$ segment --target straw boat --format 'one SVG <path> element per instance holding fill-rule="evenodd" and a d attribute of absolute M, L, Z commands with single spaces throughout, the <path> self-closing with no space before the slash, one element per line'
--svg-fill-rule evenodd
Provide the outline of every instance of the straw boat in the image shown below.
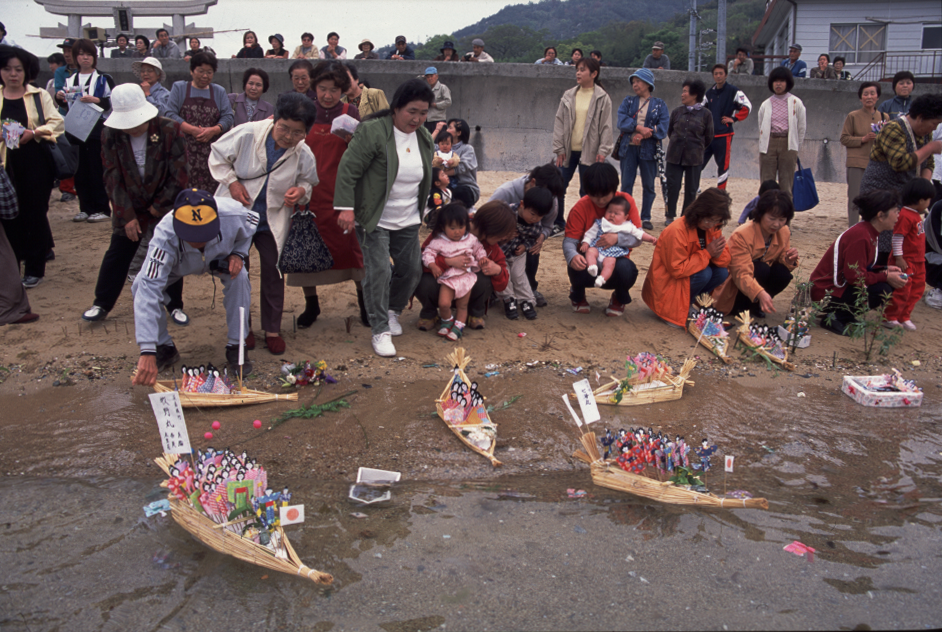
<path fill-rule="evenodd" d="M 267 547 L 233 533 L 192 507 L 189 503 L 181 501 L 171 494 L 169 498 L 172 516 L 175 521 L 203 544 L 221 553 L 229 555 L 246 562 L 272 570 L 308 578 L 318 584 L 330 585 L 334 578 L 329 574 L 312 569 L 303 564 L 280 526 L 276 527 L 273 538 L 283 544 L 278 553 Z M 165 454 L 154 460 L 169 477 L 169 466 L 177 461 L 177 455 Z"/>
<path fill-rule="evenodd" d="M 229 395 L 208 393 L 178 392 L 183 408 L 203 407 L 235 406 L 266 403 L 276 401 L 298 401 L 298 392 L 283 394 L 270 393 L 244 388 L 239 392 L 234 392 Z M 157 381 L 154 386 L 155 392 L 170 392 L 175 390 L 173 381 Z"/>
<path fill-rule="evenodd" d="M 687 325 L 688 332 L 697 339 L 699 343 L 711 351 L 726 364 L 732 361 L 727 354 L 729 347 L 729 341 L 728 337 L 722 336 L 708 336 L 702 335 L 700 330 L 696 326 L 694 318 L 688 318 Z M 701 307 L 710 307 L 713 303 L 713 299 L 708 295 L 702 294 L 695 299 Z"/>
<path fill-rule="evenodd" d="M 593 482 L 597 485 L 639 496 L 667 504 L 691 505 L 726 508 L 755 508 L 768 509 L 768 501 L 763 498 L 737 499 L 718 497 L 711 493 L 701 493 L 678 486 L 669 481 L 664 482 L 626 471 L 611 461 L 606 461 L 601 458 L 597 446 L 595 433 L 589 432 L 580 437 L 584 450 L 577 450 L 573 456 L 589 464 Z"/>
<path fill-rule="evenodd" d="M 440 398 L 436 400 L 436 409 L 439 416 L 445 424 L 458 438 L 464 444 L 473 451 L 488 459 L 494 467 L 498 467 L 503 464 L 493 456 L 496 445 L 496 434 L 488 449 L 483 449 L 470 442 L 463 433 L 489 426 L 496 428 L 496 424 L 491 421 L 484 407 L 480 407 L 484 415 L 484 419 L 479 419 L 480 423 L 465 423 L 454 425 L 447 421 L 443 405 L 449 398 L 453 377 L 445 387 Z M 470 388 L 472 382 L 465 373 L 464 369 L 470 361 L 470 357 L 466 356 L 464 348 L 458 347 L 445 358 L 454 368 L 461 380 Z"/>
<path fill-rule="evenodd" d="M 777 357 L 771 353 L 763 346 L 755 343 L 749 338 L 751 319 L 749 312 L 744 312 L 736 317 L 742 324 L 738 329 L 738 342 L 770 361 L 781 366 L 789 371 L 793 371 L 797 368 L 794 364 L 788 361 L 788 351 L 786 346 L 783 341 L 782 347 L 785 356 L 781 358 Z"/>
<path fill-rule="evenodd" d="M 689 374 L 696 365 L 694 360 L 686 359 L 678 375 L 661 375 L 656 379 L 645 382 L 635 383 L 623 394 L 619 402 L 615 402 L 613 397 L 622 380 L 612 377 L 612 381 L 594 390 L 593 394 L 597 404 L 617 406 L 635 406 L 676 400 L 681 398 L 685 384 L 694 385 L 693 381 L 689 380 Z"/>

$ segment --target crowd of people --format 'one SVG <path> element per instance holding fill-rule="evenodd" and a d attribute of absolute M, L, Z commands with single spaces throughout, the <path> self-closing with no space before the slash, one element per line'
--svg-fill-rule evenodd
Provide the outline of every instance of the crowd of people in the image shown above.
<path fill-rule="evenodd" d="M 721 230 L 732 217 L 728 178 L 734 127 L 752 113 L 752 103 L 727 77 L 748 71 L 747 57 L 714 66 L 712 87 L 693 77 L 685 80 L 673 111 L 655 95 L 655 78 L 647 63 L 631 75 L 632 91 L 615 110 L 601 78 L 602 64 L 594 55 L 573 55 L 574 87 L 562 93 L 553 128 L 552 160 L 499 187 L 488 201 L 482 200 L 469 123 L 447 115 L 453 97 L 434 66 L 398 86 L 391 98 L 361 78 L 335 32 L 319 50 L 306 33 L 288 68 L 292 89 L 267 102 L 270 77 L 262 67 L 247 68 L 238 94 L 213 82 L 218 59 L 194 38 L 185 56 L 164 34 L 131 65 L 139 82 L 119 85 L 97 70 L 97 48 L 89 40 L 66 40 L 61 65 L 47 91 L 32 85 L 39 73 L 38 59 L 21 48 L 0 46 L 0 118 L 21 123 L 23 134 L 0 145 L 5 188 L 18 202 L 19 215 L 3 219 L 0 235 L 0 323 L 33 322 L 25 290 L 41 283 L 55 245 L 46 214 L 58 170 L 49 147 L 63 138 L 63 118 L 73 106 L 95 105 L 100 117 L 85 136 L 64 135 L 79 150 L 74 182 L 81 210 L 75 221 L 112 221 L 111 241 L 101 263 L 92 306 L 80 316 L 91 323 L 106 318 L 130 279 L 140 354 L 137 383 L 151 383 L 159 371 L 180 360 L 167 324 L 189 325 L 183 306 L 183 277 L 207 272 L 222 282 L 227 319 L 226 360 L 236 364 L 240 345 L 254 349 L 250 249 L 259 254 L 259 311 L 265 346 L 274 356 L 286 352 L 281 330 L 286 287 L 301 287 L 306 302 L 297 326 L 310 328 L 321 314 L 317 286 L 353 282 L 363 325 L 371 328 L 373 352 L 385 357 L 396 355 L 393 338 L 403 334 L 402 312 L 414 296 L 422 304 L 418 327 L 453 341 L 484 326 L 488 304 L 503 302 L 505 318 L 534 320 L 548 301 L 538 290 L 541 249 L 547 239 L 561 234 L 573 312 L 588 314 L 588 291 L 610 291 L 605 316 L 622 316 L 639 275 L 631 250 L 651 246 L 654 254 L 641 291 L 642 300 L 666 324 L 683 328 L 695 297 L 705 293 L 727 315 L 748 311 L 758 318 L 775 311 L 773 299 L 788 286 L 800 257 L 788 230 L 795 212 L 791 194 L 796 159 L 805 135 L 807 113 L 795 89 L 795 65 L 776 67 L 768 77 L 769 98 L 758 109 L 761 187 L 728 240 Z M 942 153 L 942 96 L 912 97 L 913 75 L 899 74 L 893 81 L 894 98 L 878 107 L 880 84 L 860 85 L 862 109 L 849 114 L 840 140 L 848 147 L 848 230 L 838 237 L 812 273 L 814 299 L 831 296 L 825 327 L 845 335 L 863 286 L 873 308 L 887 303 L 886 326 L 916 328 L 910 316 L 928 281 L 933 299 L 942 299 L 941 204 L 924 220 L 939 192 L 933 185 L 934 154 Z M 250 31 L 236 58 L 290 57 L 277 33 L 265 52 Z M 166 87 L 161 58 L 187 58 L 191 78 Z M 666 201 L 665 228 L 654 237 L 651 212 L 658 178 Z M 700 173 L 711 159 L 718 165 L 717 185 L 700 191 Z M 565 191 L 578 170 L 579 198 L 566 214 Z M 414 57 L 404 38 L 397 38 L 394 60 Z M 492 61 L 477 42 L 465 61 Z M 650 63 L 670 68 L 658 42 Z M 641 171 L 642 208 L 635 203 L 632 185 Z M 440 61 L 456 61 L 454 45 L 446 41 Z M 561 64 L 551 47 L 537 63 Z M 363 40 L 358 58 L 369 58 L 373 43 Z"/>

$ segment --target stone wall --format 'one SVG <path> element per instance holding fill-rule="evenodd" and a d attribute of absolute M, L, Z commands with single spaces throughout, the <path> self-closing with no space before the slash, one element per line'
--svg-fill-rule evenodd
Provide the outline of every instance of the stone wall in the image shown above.
<path fill-rule="evenodd" d="M 471 144 L 476 148 L 481 170 L 505 170 L 521 172 L 552 159 L 552 128 L 561 93 L 575 84 L 574 68 L 541 66 L 529 64 L 449 64 L 438 64 L 440 80 L 450 88 L 454 103 L 448 111 L 448 118 L 464 118 L 472 128 Z M 857 96 L 858 83 L 799 79 L 793 93 L 803 100 L 808 112 L 808 130 L 800 155 L 804 167 L 812 167 L 817 181 L 844 182 L 845 150 L 838 140 L 846 113 L 861 107 Z M 753 112 L 746 121 L 737 124 L 731 159 L 731 175 L 758 179 L 758 139 L 757 114 L 759 106 L 770 94 L 765 76 L 735 77 L 734 82 L 753 102 Z M 251 66 L 261 67 L 271 76 L 271 87 L 265 98 L 274 103 L 277 94 L 291 89 L 287 68 L 291 61 L 222 59 L 214 81 L 232 91 L 241 91 L 242 73 Z M 383 89 L 390 99 L 399 83 L 423 73 L 429 62 L 409 61 L 358 61 L 359 75 L 373 87 Z M 682 83 L 691 73 L 680 71 L 654 71 L 656 84 L 655 95 L 665 100 L 670 108 L 679 106 Z M 601 74 L 602 81 L 613 100 L 613 118 L 622 100 L 631 92 L 629 77 L 634 69 L 604 67 Z M 112 74 L 118 83 L 135 80 L 127 60 L 102 59 L 99 69 Z M 188 63 L 168 60 L 163 66 L 168 75 L 167 88 L 173 81 L 189 79 Z M 942 86 L 917 84 L 916 95 L 928 91 L 942 93 Z M 704 173 L 705 182 L 715 176 L 715 167 L 709 166 Z M 708 88 L 712 83 L 709 73 L 699 73 Z"/>

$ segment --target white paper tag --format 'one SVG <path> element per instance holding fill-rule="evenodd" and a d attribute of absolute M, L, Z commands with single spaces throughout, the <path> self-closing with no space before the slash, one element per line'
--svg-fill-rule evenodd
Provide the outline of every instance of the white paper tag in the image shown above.
<path fill-rule="evenodd" d="M 170 454 L 182 454 L 191 453 L 191 448 L 178 392 L 173 392 L 149 394 L 151 405 L 157 421 L 164 452 Z"/>
<path fill-rule="evenodd" d="M 734 472 L 734 456 L 726 455 L 725 458 L 725 472 Z"/>
<path fill-rule="evenodd" d="M 292 524 L 303 523 L 305 519 L 304 509 L 304 505 L 290 505 L 288 506 L 283 506 L 279 508 L 280 516 L 280 522 L 282 526 Z"/>
<path fill-rule="evenodd" d="M 244 365 L 245 339 L 244 329 L 245 323 L 245 307 L 239 307 L 240 325 L 240 333 L 239 354 L 238 363 L 240 367 Z"/>
<path fill-rule="evenodd" d="M 578 427 L 581 429 L 582 425 L 582 421 L 581 420 L 569 402 L 569 398 L 567 395 L 563 395 L 562 398 L 566 406 L 570 412 L 574 419 Z"/>
<path fill-rule="evenodd" d="M 573 387 L 577 395 L 583 416 L 587 425 L 593 422 L 599 421 L 601 417 L 588 379 L 584 379 L 574 383 Z"/>

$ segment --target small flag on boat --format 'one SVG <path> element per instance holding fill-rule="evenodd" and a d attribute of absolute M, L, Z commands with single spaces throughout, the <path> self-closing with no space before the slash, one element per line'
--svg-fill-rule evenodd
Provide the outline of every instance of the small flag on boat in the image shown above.
<path fill-rule="evenodd" d="M 725 457 L 725 471 L 732 473 L 734 470 L 734 460 L 735 456 L 727 455 Z"/>
<path fill-rule="evenodd" d="M 291 505 L 287 506 L 279 507 L 280 513 L 280 522 L 282 526 L 292 524 L 303 523 L 305 519 L 304 512 L 304 505 Z"/>

